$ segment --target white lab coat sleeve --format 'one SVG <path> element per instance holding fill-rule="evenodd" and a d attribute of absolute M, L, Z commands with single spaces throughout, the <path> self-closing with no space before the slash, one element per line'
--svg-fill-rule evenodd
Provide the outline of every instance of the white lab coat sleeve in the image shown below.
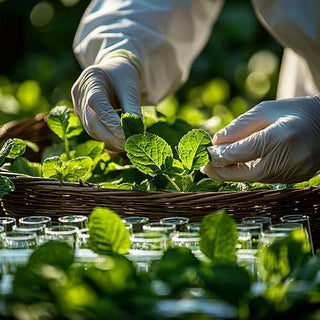
<path fill-rule="evenodd" d="M 95 0 L 89 5 L 80 22 L 74 41 L 74 52 L 79 62 L 83 68 L 100 62 L 106 55 L 115 53 L 119 51 L 127 51 L 136 56 L 142 65 L 144 89 L 145 93 L 141 98 L 142 105 L 154 104 L 178 89 L 187 79 L 193 62 L 205 45 L 210 35 L 212 27 L 223 5 L 223 0 Z"/>
<path fill-rule="evenodd" d="M 320 0 L 252 0 L 255 9 L 258 17 L 266 28 L 274 37 L 285 48 L 283 61 L 279 79 L 278 98 L 284 98 L 305 95 L 313 95 L 320 92 Z"/>
<path fill-rule="evenodd" d="M 312 96 L 318 94 L 319 90 L 316 86 L 314 81 L 308 64 L 304 58 L 289 48 L 285 48 L 283 55 L 279 77 L 277 95 L 277 99 L 285 99 L 294 97 L 305 96 Z"/>

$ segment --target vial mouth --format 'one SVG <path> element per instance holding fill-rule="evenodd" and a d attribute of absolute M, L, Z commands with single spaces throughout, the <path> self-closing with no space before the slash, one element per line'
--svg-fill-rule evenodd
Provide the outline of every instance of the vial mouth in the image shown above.
<path fill-rule="evenodd" d="M 36 234 L 33 232 L 7 232 L 5 235 L 5 240 L 16 241 L 21 241 L 32 240 L 37 238 Z"/>
<path fill-rule="evenodd" d="M 47 228 L 45 228 L 45 233 L 49 235 L 69 235 L 77 233 L 79 229 L 78 228 L 78 227 L 66 225 L 58 225 L 60 226 L 55 226 Z"/>

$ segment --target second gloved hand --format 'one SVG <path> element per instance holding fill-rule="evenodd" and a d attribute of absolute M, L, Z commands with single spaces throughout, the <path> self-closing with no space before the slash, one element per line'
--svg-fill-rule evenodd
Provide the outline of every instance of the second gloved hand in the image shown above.
<path fill-rule="evenodd" d="M 213 146 L 208 148 L 211 158 L 211 162 L 200 170 L 214 180 L 259 182 L 272 183 L 293 183 L 310 179 L 320 168 L 320 108 L 319 97 L 302 97 L 276 101 L 266 101 L 261 103 L 234 120 L 227 126 L 216 134 L 213 140 Z"/>
<path fill-rule="evenodd" d="M 136 66 L 127 59 L 123 57 L 113 57 L 97 64 L 84 69 L 72 88 L 72 97 L 76 115 L 78 116 L 88 134 L 97 140 L 104 141 L 107 149 L 114 151 L 124 151 L 125 138 L 120 123 L 120 118 L 115 109 L 122 109 L 123 113 L 128 112 L 142 117 L 139 98 L 140 98 L 140 74 Z"/>

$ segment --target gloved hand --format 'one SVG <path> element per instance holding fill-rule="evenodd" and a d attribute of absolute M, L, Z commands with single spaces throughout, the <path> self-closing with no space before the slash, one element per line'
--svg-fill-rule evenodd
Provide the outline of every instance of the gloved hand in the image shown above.
<path fill-rule="evenodd" d="M 211 158 L 211 162 L 200 170 L 214 180 L 277 183 L 293 183 L 310 179 L 320 168 L 320 98 L 316 97 L 305 97 L 274 101 L 266 101 L 259 104 L 236 119 L 223 129 L 216 133 L 213 139 L 213 146 L 208 148 Z"/>
<path fill-rule="evenodd" d="M 107 149 L 114 151 L 124 151 L 125 138 L 120 123 L 120 118 L 115 110 L 120 108 L 125 112 L 136 114 L 142 118 L 142 115 L 139 101 L 140 97 L 140 74 L 136 66 L 127 59 L 123 57 L 113 57 L 85 69 L 72 87 L 72 97 L 76 115 L 78 116 L 88 134 L 97 140 L 104 141 Z"/>

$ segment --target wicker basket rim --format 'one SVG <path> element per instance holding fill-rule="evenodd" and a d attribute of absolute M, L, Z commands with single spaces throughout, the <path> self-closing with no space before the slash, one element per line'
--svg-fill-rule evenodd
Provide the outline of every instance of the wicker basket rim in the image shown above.
<path fill-rule="evenodd" d="M 81 190 L 81 192 L 87 191 L 94 192 L 105 192 L 112 193 L 112 192 L 124 194 L 139 195 L 145 194 L 158 196 L 161 195 L 171 197 L 177 197 L 182 198 L 185 196 L 201 196 L 199 195 L 208 196 L 213 195 L 215 196 L 220 195 L 225 196 L 229 194 L 233 195 L 236 193 L 238 197 L 242 194 L 246 196 L 252 195 L 253 196 L 258 194 L 263 196 L 264 198 L 269 196 L 274 197 L 278 195 L 284 196 L 287 193 L 296 193 L 296 195 L 316 192 L 320 192 L 320 187 L 315 186 L 311 186 L 299 188 L 268 189 L 241 190 L 241 191 L 236 190 L 220 191 L 196 191 L 192 192 L 158 191 L 129 190 L 105 187 L 100 185 L 81 181 L 76 182 L 60 181 L 56 179 L 32 176 L 24 174 L 10 172 L 2 169 L 0 169 L 0 175 L 10 178 L 14 181 L 22 181 L 31 185 L 35 185 L 39 188 L 58 189 L 62 191 L 77 191 Z"/>

